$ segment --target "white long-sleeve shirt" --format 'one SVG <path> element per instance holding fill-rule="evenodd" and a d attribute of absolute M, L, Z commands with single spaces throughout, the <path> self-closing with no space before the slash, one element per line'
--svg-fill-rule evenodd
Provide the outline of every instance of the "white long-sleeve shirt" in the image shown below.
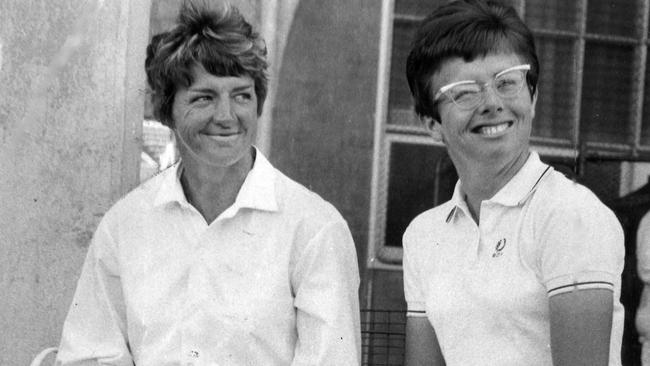
<path fill-rule="evenodd" d="M 174 166 L 134 190 L 107 212 L 93 238 L 64 327 L 57 361 L 59 365 L 106 364 L 115 365 L 316 365 L 358 365 L 360 361 L 360 339 L 358 294 L 359 278 L 355 248 L 347 225 L 336 209 L 318 196 L 279 172 L 258 151 L 255 162 L 240 191 L 235 203 L 210 224 L 187 202 L 179 181 L 180 169 Z"/>

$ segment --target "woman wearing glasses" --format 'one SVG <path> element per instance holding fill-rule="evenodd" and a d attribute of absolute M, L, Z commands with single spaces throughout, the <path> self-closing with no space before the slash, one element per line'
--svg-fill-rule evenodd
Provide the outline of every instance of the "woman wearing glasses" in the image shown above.
<path fill-rule="evenodd" d="M 614 214 L 588 189 L 571 181 L 542 162 L 536 153 L 530 151 L 529 141 L 538 93 L 539 64 L 532 34 L 512 8 L 478 0 L 464 0 L 450 3 L 437 9 L 424 20 L 417 34 L 407 61 L 407 77 L 415 102 L 415 110 L 427 128 L 440 134 L 460 178 L 451 200 L 418 216 L 404 233 L 404 272 L 405 294 L 407 305 L 406 365 L 572 365 L 620 365 L 623 312 L 619 299 L 624 250 L 622 230 Z"/>

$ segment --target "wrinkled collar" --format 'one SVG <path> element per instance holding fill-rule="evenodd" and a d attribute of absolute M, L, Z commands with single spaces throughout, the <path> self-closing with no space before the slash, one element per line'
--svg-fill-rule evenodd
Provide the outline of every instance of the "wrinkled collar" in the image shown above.
<path fill-rule="evenodd" d="M 520 170 L 512 177 L 508 183 L 504 186 L 488 201 L 506 206 L 516 206 L 522 204 L 535 190 L 542 178 L 548 175 L 554 168 L 542 162 L 536 152 L 531 151 L 527 160 Z M 453 195 L 451 199 L 452 207 L 447 217 L 446 222 L 450 222 L 456 214 L 458 210 L 461 210 L 469 215 L 469 211 L 465 199 L 465 195 L 461 187 L 460 179 L 456 184 Z"/>
<path fill-rule="evenodd" d="M 231 211 L 234 213 L 240 208 L 248 208 L 269 211 L 277 211 L 278 207 L 276 199 L 275 188 L 275 169 L 261 152 L 256 147 L 256 154 L 254 163 L 252 168 L 247 175 L 239 191 L 234 204 L 226 211 Z M 183 169 L 182 160 L 162 172 L 162 181 L 161 186 L 154 200 L 154 206 L 161 206 L 169 203 L 176 202 L 183 206 L 188 206 L 189 204 L 183 190 L 180 180 Z"/>

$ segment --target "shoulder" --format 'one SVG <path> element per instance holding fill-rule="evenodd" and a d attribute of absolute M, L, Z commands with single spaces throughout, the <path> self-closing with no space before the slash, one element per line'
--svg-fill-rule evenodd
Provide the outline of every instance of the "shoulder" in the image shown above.
<path fill-rule="evenodd" d="M 329 202 L 324 199 L 318 194 L 299 183 L 295 181 L 276 169 L 276 193 L 279 209 L 288 219 L 293 220 L 310 223 L 313 225 L 324 225 L 333 222 L 343 222 L 345 221 L 337 209 Z"/>
<path fill-rule="evenodd" d="M 120 222 L 127 222 L 141 215 L 148 215 L 153 208 L 155 200 L 165 178 L 170 174 L 174 173 L 174 169 L 168 169 L 142 183 L 130 191 L 116 202 L 104 215 L 104 220 L 109 223 Z"/>
<path fill-rule="evenodd" d="M 403 237 L 403 244 L 405 248 L 411 246 L 417 245 L 421 241 L 426 241 L 433 236 L 439 236 L 447 223 L 447 219 L 455 206 L 450 200 L 440 205 L 425 211 L 415 217 L 406 228 Z"/>
<path fill-rule="evenodd" d="M 579 236 L 589 237 L 598 236 L 603 240 L 611 239 L 618 242 L 623 235 L 621 225 L 613 211 L 608 207 L 588 188 L 567 178 L 562 174 L 554 171 L 548 178 L 541 182 L 530 202 L 531 212 L 534 218 L 536 230 L 542 235 L 546 234 Z"/>
<path fill-rule="evenodd" d="M 567 178 L 561 173 L 553 171 L 548 178 L 542 181 L 536 191 L 532 199 L 532 203 L 541 211 L 547 215 L 582 215 L 586 218 L 591 217 L 617 220 L 612 210 L 605 205 L 591 190 L 584 186 Z"/>

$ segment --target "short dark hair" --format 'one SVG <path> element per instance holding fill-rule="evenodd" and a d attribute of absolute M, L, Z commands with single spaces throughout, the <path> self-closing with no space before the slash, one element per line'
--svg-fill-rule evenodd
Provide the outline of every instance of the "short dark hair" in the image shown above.
<path fill-rule="evenodd" d="M 539 63 L 535 48 L 535 42 L 531 31 L 524 23 L 513 8 L 492 1 L 476 0 L 457 0 L 437 8 L 423 20 L 413 41 L 406 65 L 406 75 L 413 98 L 417 115 L 421 117 L 430 117 L 439 122 L 439 115 L 432 96 L 435 91 L 431 90 L 431 78 L 441 68 L 444 61 L 454 57 L 459 57 L 468 62 L 495 52 L 510 51 L 524 58 L 532 66 L 527 74 L 527 83 L 532 96 L 535 95 L 539 72 Z"/>
<path fill-rule="evenodd" d="M 261 115 L 267 92 L 268 81 L 266 71 L 268 65 L 266 59 L 267 50 L 264 42 L 234 6 L 222 2 L 219 6 L 211 6 L 209 1 L 187 0 L 182 4 L 175 26 L 170 30 L 153 36 L 147 48 L 145 67 L 148 82 L 150 86 L 154 117 L 169 127 L 174 128 L 172 113 L 174 97 L 179 88 L 188 87 L 193 83 L 192 68 L 199 64 L 208 72 L 217 76 L 250 76 L 254 81 L 254 87 L 257 98 L 257 115 Z"/>

